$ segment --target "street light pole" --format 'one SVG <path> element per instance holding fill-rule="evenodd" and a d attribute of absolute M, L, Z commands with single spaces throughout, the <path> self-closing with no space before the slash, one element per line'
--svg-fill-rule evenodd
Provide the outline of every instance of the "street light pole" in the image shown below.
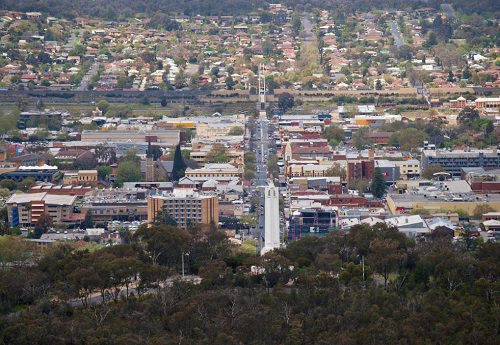
<path fill-rule="evenodd" d="M 365 268 L 364 255 L 362 255 L 362 269 L 363 283 L 365 280 Z"/>
<path fill-rule="evenodd" d="M 182 277 L 184 280 L 185 275 L 184 264 L 184 253 L 183 251 L 181 256 L 182 268 Z"/>

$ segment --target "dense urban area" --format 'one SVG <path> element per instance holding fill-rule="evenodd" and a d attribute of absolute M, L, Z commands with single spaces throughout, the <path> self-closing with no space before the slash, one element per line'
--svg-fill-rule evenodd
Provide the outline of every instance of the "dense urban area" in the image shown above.
<path fill-rule="evenodd" d="M 4 0 L 0 5 L 0 344 L 289 344 L 499 344 L 500 332 L 500 6 L 493 0 L 452 0 L 444 4 L 419 0 L 399 1 L 347 0 L 270 3 L 263 1 L 124 1 Z"/>

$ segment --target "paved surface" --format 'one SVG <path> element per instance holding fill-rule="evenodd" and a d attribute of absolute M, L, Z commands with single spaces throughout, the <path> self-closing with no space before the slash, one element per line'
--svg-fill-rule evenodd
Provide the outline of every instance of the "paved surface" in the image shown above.
<path fill-rule="evenodd" d="M 310 14 L 305 14 L 301 16 L 301 20 L 303 28 L 304 41 L 307 42 L 312 42 L 314 39 L 313 33 L 312 28 L 313 30 L 313 25 L 311 21 L 310 20 Z"/>
<path fill-rule="evenodd" d="M 160 287 L 172 286 L 174 282 L 181 280 L 181 281 L 190 282 L 194 284 L 198 284 L 202 281 L 201 277 L 194 275 L 185 275 L 184 277 L 178 276 L 179 277 L 168 278 L 165 282 L 160 283 Z M 100 292 L 92 293 L 87 301 L 88 304 L 93 305 L 102 303 L 103 301 L 102 297 Z M 84 305 L 84 300 L 76 298 L 69 301 L 70 305 L 74 307 L 80 307 Z M 132 284 L 133 286 L 129 287 L 128 291 L 129 297 L 132 293 L 137 297 L 137 291 L 134 284 Z M 119 292 L 119 298 L 122 296 L 126 296 L 127 291 L 124 285 Z M 143 294 L 149 294 L 154 293 L 158 290 L 154 289 L 149 289 Z M 109 301 L 109 297 L 105 300 Z"/>
<path fill-rule="evenodd" d="M 269 120 L 261 118 L 257 124 L 257 131 L 256 136 L 258 139 L 255 146 L 258 147 L 256 155 L 257 157 L 257 170 L 255 182 L 255 186 L 260 193 L 260 204 L 258 210 L 258 227 L 252 235 L 252 236 L 257 238 L 259 252 L 263 245 L 264 238 L 265 216 L 264 208 L 260 209 L 260 205 L 265 205 L 264 194 L 264 187 L 268 185 L 267 174 L 267 161 L 269 157 L 269 153 L 268 146 L 269 142 L 268 135 Z"/>
<path fill-rule="evenodd" d="M 399 29 L 397 22 L 393 20 L 390 24 L 391 26 L 391 32 L 393 36 L 394 40 L 394 43 L 398 49 L 400 47 L 403 45 L 404 45 L 404 40 Z"/>
<path fill-rule="evenodd" d="M 99 68 L 99 64 L 98 62 L 94 62 L 92 66 L 91 66 L 89 70 L 82 79 L 80 86 L 77 87 L 76 90 L 81 91 L 86 91 L 91 79 L 97 72 Z"/>
<path fill-rule="evenodd" d="M 452 6 L 452 4 L 441 4 L 441 8 L 444 12 L 447 17 L 451 19 L 455 19 L 456 18 L 454 10 Z"/>

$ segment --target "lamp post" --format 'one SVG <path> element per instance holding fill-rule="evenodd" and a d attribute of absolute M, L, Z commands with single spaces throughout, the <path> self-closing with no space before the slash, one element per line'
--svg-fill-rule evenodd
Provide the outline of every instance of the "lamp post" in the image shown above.
<path fill-rule="evenodd" d="M 362 269 L 363 283 L 365 280 L 365 264 L 364 255 L 362 255 Z"/>
<path fill-rule="evenodd" d="M 185 272 L 184 255 L 190 256 L 189 255 L 189 253 L 182 252 L 181 258 L 182 268 L 182 278 L 183 280 L 185 276 Z"/>
<path fill-rule="evenodd" d="M 361 255 L 361 259 L 362 267 L 362 273 L 363 283 L 365 280 L 365 259 L 364 255 Z M 356 255 L 359 257 L 360 255 Z"/>

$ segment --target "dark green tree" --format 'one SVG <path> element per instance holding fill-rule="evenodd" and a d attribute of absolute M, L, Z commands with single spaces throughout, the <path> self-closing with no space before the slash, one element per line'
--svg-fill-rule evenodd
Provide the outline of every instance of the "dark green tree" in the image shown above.
<path fill-rule="evenodd" d="M 166 225 L 177 226 L 177 221 L 173 218 L 171 216 L 167 211 L 158 210 L 155 215 L 153 222 L 154 225 Z"/>
<path fill-rule="evenodd" d="M 431 164 L 427 166 L 427 168 L 423 171 L 422 176 L 423 178 L 427 179 L 431 179 L 433 178 L 435 173 L 442 172 L 444 172 L 445 171 L 441 164 Z"/>
<path fill-rule="evenodd" d="M 462 75 L 462 79 L 468 79 L 472 77 L 472 75 L 468 66 L 467 64 L 464 69 Z"/>
<path fill-rule="evenodd" d="M 448 74 L 448 78 L 447 81 L 450 82 L 454 82 L 455 80 L 453 72 L 450 70 Z"/>
<path fill-rule="evenodd" d="M 462 109 L 459 114 L 457 118 L 457 122 L 464 126 L 466 126 L 470 127 L 474 121 L 480 117 L 479 115 L 479 111 L 477 109 L 469 107 L 465 107 L 467 108 Z"/>
<path fill-rule="evenodd" d="M 285 113 L 288 109 L 294 108 L 293 107 L 295 103 L 294 96 L 289 93 L 285 92 L 281 94 L 280 94 L 278 102 L 278 107 L 282 109 Z"/>
<path fill-rule="evenodd" d="M 185 176 L 186 165 L 182 156 L 181 147 L 180 149 L 180 144 L 178 144 L 175 151 L 174 156 L 174 161 L 173 165 L 172 178 L 174 181 L 178 181 L 180 179 Z"/>
<path fill-rule="evenodd" d="M 51 216 L 47 213 L 43 212 L 45 213 L 41 213 L 35 225 L 34 233 L 34 237 L 36 238 L 40 238 L 42 234 L 47 233 L 47 232 L 53 225 L 53 221 L 52 216 Z"/>
<path fill-rule="evenodd" d="M 380 169 L 381 168 L 376 167 L 374 173 L 372 177 L 371 188 L 372 193 L 374 197 L 379 199 L 382 198 L 386 191 L 387 187 L 385 179 Z"/>
<path fill-rule="evenodd" d="M 91 228 L 93 225 L 92 217 L 92 213 L 90 209 L 88 209 L 85 215 L 85 217 L 83 221 L 80 226 L 83 229 Z"/>
<path fill-rule="evenodd" d="M 116 175 L 118 184 L 122 184 L 125 182 L 140 181 L 141 179 L 141 174 L 139 164 L 129 161 L 123 161 L 125 162 L 121 162 L 118 166 Z"/>
<path fill-rule="evenodd" d="M 235 82 L 232 77 L 233 76 L 229 76 L 227 77 L 225 83 L 226 81 L 227 90 L 233 90 L 234 87 L 236 83 Z"/>
<path fill-rule="evenodd" d="M 109 166 L 104 166 L 106 165 L 97 167 L 98 177 L 101 180 L 106 180 L 112 172 L 112 168 Z"/>

